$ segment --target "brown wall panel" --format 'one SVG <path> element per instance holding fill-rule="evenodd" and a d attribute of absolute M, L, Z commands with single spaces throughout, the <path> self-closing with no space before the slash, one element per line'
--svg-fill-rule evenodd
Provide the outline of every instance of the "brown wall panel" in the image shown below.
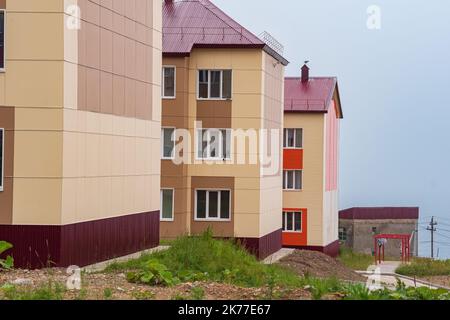
<path fill-rule="evenodd" d="M 5 129 L 4 161 L 4 190 L 0 194 L 0 224 L 12 224 L 13 208 L 13 183 L 14 161 L 14 137 L 15 115 L 15 109 L 11 107 L 0 107 L 0 128 Z"/>
<path fill-rule="evenodd" d="M 232 128 L 232 102 L 227 100 L 228 101 L 197 101 L 197 121 L 202 121 L 203 128 Z"/>

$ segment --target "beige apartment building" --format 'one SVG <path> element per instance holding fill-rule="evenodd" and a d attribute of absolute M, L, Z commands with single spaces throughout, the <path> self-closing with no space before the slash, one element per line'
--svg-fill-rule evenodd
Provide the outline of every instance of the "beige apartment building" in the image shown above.
<path fill-rule="evenodd" d="M 273 47 L 268 45 L 229 17 L 211 2 L 206 0 L 190 1 L 174 1 L 166 0 L 163 7 L 162 147 L 161 208 L 161 238 L 172 239 L 182 235 L 192 235 L 199 234 L 210 228 L 215 237 L 239 239 L 261 259 L 281 248 L 282 226 L 280 215 L 282 208 L 282 187 L 281 140 L 283 125 L 283 93 L 284 69 L 288 62 Z M 259 134 L 264 130 L 273 130 L 276 134 L 267 143 L 261 142 Z M 249 135 L 240 140 L 235 136 L 240 130 Z M 257 140 L 250 140 L 254 132 Z M 272 150 L 268 154 L 264 149 Z"/>
<path fill-rule="evenodd" d="M 38 0 L 2 0 L 0 4 L 0 148 L 1 152 L 0 191 L 0 240 L 5 240 L 15 245 L 12 253 L 17 266 L 28 267 L 84 265 L 127 254 L 155 246 L 159 244 L 161 92 L 161 45 L 162 40 L 161 1 L 145 0 Z"/>

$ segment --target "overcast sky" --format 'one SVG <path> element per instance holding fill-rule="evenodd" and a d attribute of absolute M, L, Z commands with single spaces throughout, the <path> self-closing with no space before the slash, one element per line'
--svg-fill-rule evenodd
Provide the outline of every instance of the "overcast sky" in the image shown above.
<path fill-rule="evenodd" d="M 215 4 L 257 35 L 263 31 L 268 31 L 285 45 L 285 56 L 292 62 L 287 69 L 287 75 L 298 76 L 303 60 L 311 60 L 310 67 L 313 76 L 338 76 L 345 118 L 342 123 L 341 137 L 340 208 L 359 206 L 421 206 L 421 222 L 429 221 L 431 215 L 437 216 L 438 226 L 437 245 L 440 257 L 450 257 L 450 96 L 450 0 L 277 0 L 212 0 Z M 367 28 L 367 8 L 376 4 L 381 10 L 381 30 Z M 424 231 L 425 223 L 420 223 L 421 255 L 430 255 L 428 232 Z"/>

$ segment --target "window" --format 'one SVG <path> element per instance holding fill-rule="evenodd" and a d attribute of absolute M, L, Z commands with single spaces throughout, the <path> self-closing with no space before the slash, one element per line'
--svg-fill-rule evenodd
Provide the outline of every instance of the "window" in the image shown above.
<path fill-rule="evenodd" d="M 231 147 L 231 129 L 199 129 L 197 132 L 197 155 L 198 159 L 221 160 L 225 160 L 230 159 Z"/>
<path fill-rule="evenodd" d="M 199 70 L 198 75 L 198 99 L 231 99 L 232 83 L 232 70 Z"/>
<path fill-rule="evenodd" d="M 298 212 L 283 212 L 283 231 L 286 232 L 302 232 L 302 212 L 300 211 Z"/>
<path fill-rule="evenodd" d="M 283 189 L 286 190 L 302 190 L 303 186 L 302 177 L 302 171 L 300 170 L 285 170 L 283 173 Z"/>
<path fill-rule="evenodd" d="M 5 132 L 3 128 L 0 128 L 0 192 L 3 191 L 4 187 L 4 145 L 5 141 L 4 132 Z"/>
<path fill-rule="evenodd" d="M 374 236 L 377 232 L 377 227 L 372 227 L 372 234 L 374 234 Z"/>
<path fill-rule="evenodd" d="M 164 98 L 175 98 L 176 94 L 176 68 L 167 66 L 163 67 L 162 74 L 163 75 L 162 82 L 162 91 L 163 89 L 162 96 Z"/>
<path fill-rule="evenodd" d="M 339 228 L 339 240 L 342 241 L 346 241 L 347 239 L 347 232 L 346 228 Z"/>
<path fill-rule="evenodd" d="M 162 140 L 162 159 L 173 159 L 174 157 L 175 141 L 175 129 L 173 128 L 162 128 L 161 138 Z"/>
<path fill-rule="evenodd" d="M 161 221 L 173 221 L 174 219 L 174 190 L 172 189 L 162 189 L 161 192 Z"/>
<path fill-rule="evenodd" d="M 303 148 L 303 129 L 284 129 L 284 148 L 295 148 L 299 149 Z"/>
<path fill-rule="evenodd" d="M 231 192 L 228 190 L 196 190 L 196 203 L 195 201 L 196 209 L 196 220 L 224 220 L 229 221 L 231 218 Z"/>
<path fill-rule="evenodd" d="M 5 10 L 0 10 L 0 70 L 4 70 L 5 66 L 5 44 L 4 40 L 5 34 Z"/>

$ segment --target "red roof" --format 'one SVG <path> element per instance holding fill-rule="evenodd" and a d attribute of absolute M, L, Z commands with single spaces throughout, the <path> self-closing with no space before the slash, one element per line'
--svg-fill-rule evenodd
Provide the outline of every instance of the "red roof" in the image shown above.
<path fill-rule="evenodd" d="M 221 10 L 208 0 L 176 0 L 172 2 L 166 1 L 163 5 L 163 53 L 166 55 L 189 55 L 194 47 L 219 48 L 260 48 L 264 50 L 282 63 L 287 65 L 288 61 L 272 49 L 256 36 L 231 18 Z"/>
<path fill-rule="evenodd" d="M 391 219 L 391 220 L 404 219 L 413 219 L 417 220 L 419 217 L 419 207 L 367 207 L 365 208 L 358 207 L 339 211 L 339 219 L 362 220 Z"/>
<path fill-rule="evenodd" d="M 302 84 L 301 77 L 287 77 L 285 80 L 285 95 L 284 112 L 312 112 L 327 113 L 334 95 L 335 91 L 338 92 L 337 82 L 337 78 L 333 77 L 311 77 L 308 82 Z M 339 115 L 342 119 L 342 110 L 339 110 Z M 338 104 L 340 109 L 340 100 Z"/>

